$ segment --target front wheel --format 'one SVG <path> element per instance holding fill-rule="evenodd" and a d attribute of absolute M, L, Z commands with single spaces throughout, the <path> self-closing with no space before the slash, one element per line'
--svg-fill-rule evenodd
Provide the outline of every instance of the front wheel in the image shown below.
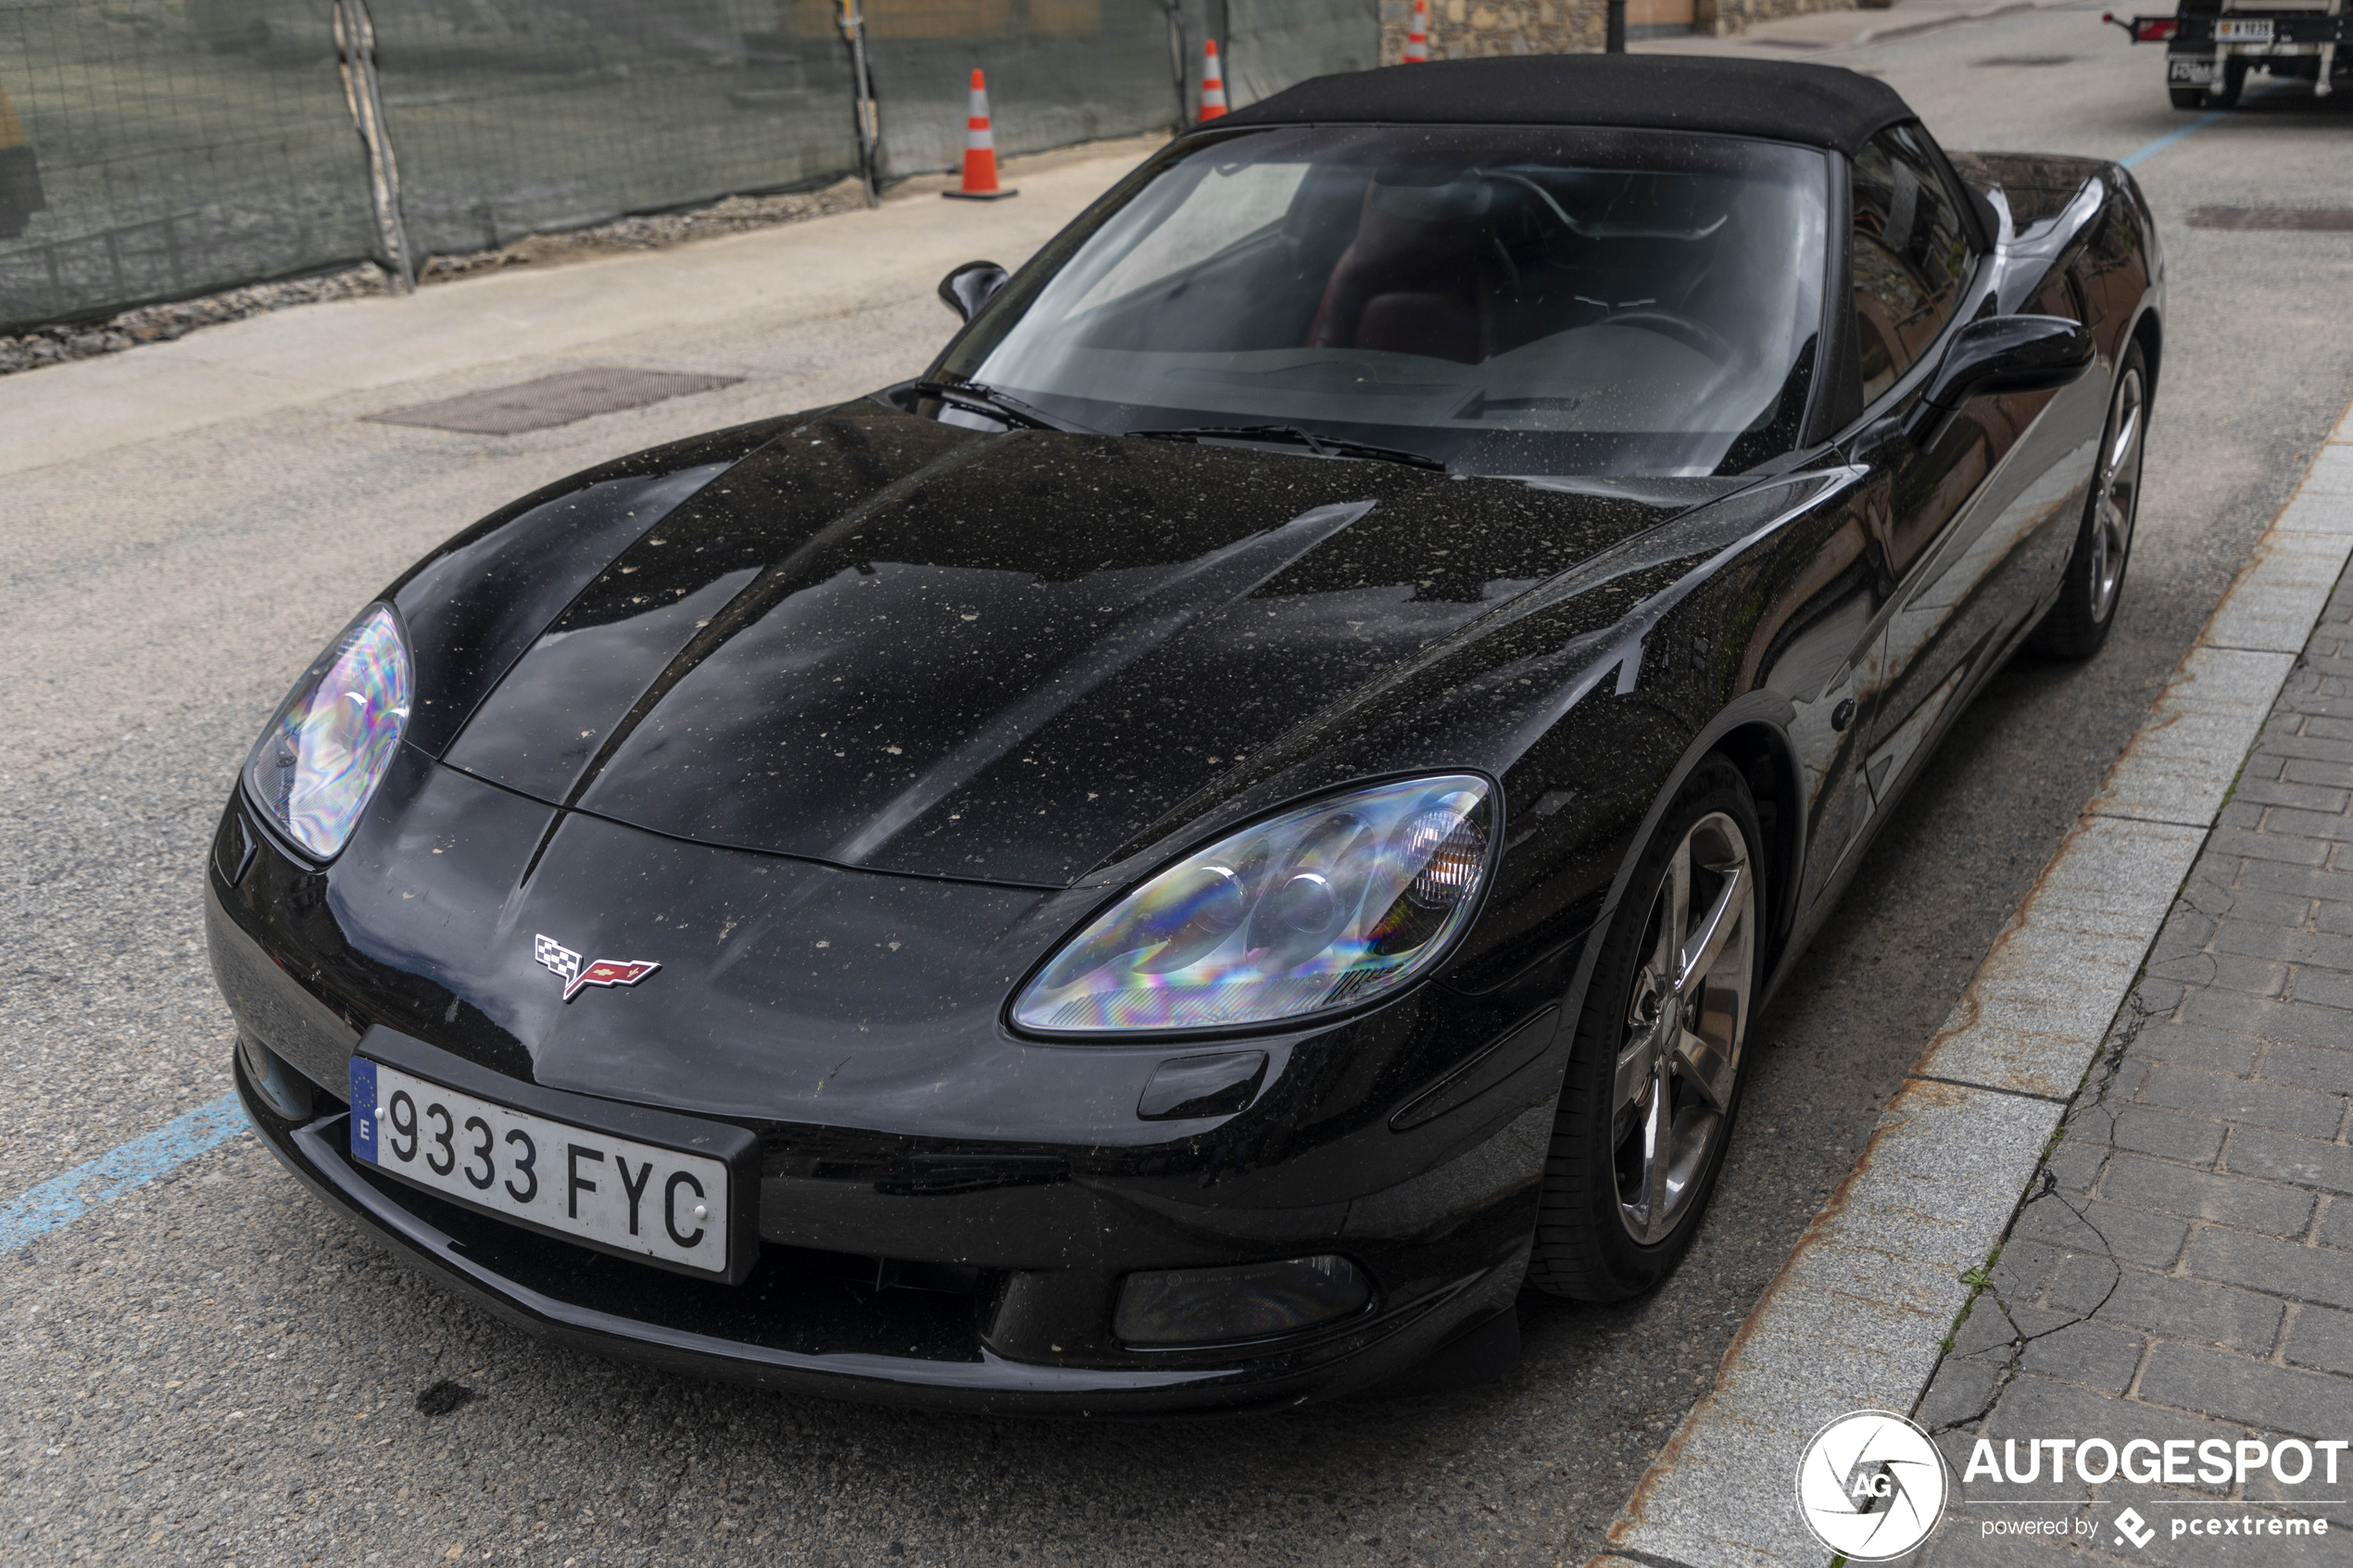
<path fill-rule="evenodd" d="M 1686 781 L 1643 852 L 1596 960 L 1576 1032 L 1551 1146 L 1529 1280 L 1548 1293 L 1595 1302 L 1624 1299 L 1656 1286 L 1687 1250 L 1720 1167 L 1743 1085 L 1747 1026 L 1761 959 L 1760 831 L 1753 796 L 1738 770 L 1721 757 L 1710 757 Z"/>
<path fill-rule="evenodd" d="M 2135 529 L 2141 488 L 2148 408 L 2145 355 L 2137 343 L 2127 351 L 2116 381 L 2083 518 L 2063 576 L 2058 599 L 2034 633 L 2036 650 L 2059 658 L 2085 659 L 2099 650 L 2112 626 L 2120 597 Z"/>

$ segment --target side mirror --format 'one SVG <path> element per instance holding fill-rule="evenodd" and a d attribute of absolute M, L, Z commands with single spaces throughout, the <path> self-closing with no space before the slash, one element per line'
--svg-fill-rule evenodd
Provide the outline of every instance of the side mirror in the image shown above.
<path fill-rule="evenodd" d="M 937 290 L 939 297 L 962 320 L 970 321 L 1010 278 L 1010 273 L 1000 265 L 988 261 L 973 261 L 957 266 L 941 281 Z"/>
<path fill-rule="evenodd" d="M 2080 379 L 2093 365 L 2096 347 L 2089 331 L 2083 324 L 2060 317 L 2020 315 L 1992 318 L 1969 323 L 1956 336 L 1928 390 L 1924 401 L 1941 410 L 1950 410 L 1971 396 L 2057 389 Z"/>

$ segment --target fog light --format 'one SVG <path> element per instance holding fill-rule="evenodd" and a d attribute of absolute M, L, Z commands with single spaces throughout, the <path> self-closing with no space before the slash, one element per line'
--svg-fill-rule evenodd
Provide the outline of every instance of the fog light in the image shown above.
<path fill-rule="evenodd" d="M 1351 1260 L 1335 1255 L 1317 1256 L 1234 1267 L 1132 1273 L 1124 1282 L 1114 1323 L 1116 1338 L 1128 1345 L 1195 1345 L 1268 1338 L 1348 1317 L 1363 1311 L 1372 1298 L 1369 1283 Z"/>
<path fill-rule="evenodd" d="M 313 1113 L 311 1086 L 308 1081 L 287 1066 L 283 1060 L 251 1035 L 239 1031 L 235 1047 L 243 1060 L 248 1081 L 271 1109 L 283 1119 L 296 1123 L 308 1121 Z"/>

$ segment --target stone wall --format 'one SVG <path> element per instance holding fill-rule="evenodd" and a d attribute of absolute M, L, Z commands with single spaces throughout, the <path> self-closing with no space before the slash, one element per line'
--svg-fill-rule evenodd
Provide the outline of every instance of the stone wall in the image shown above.
<path fill-rule="evenodd" d="M 1577 52 L 1600 49 L 1604 42 L 1604 13 L 1601 0 L 1429 0 L 1428 12 L 1432 58 L 1456 58 L 1511 54 Z M 1381 0 L 1384 62 L 1400 60 L 1410 24 L 1411 0 Z"/>
<path fill-rule="evenodd" d="M 1783 17 L 1824 11 L 1856 9 L 1858 0 L 1695 0 L 1696 21 L 1694 31 L 1718 36 L 1733 36 L 1746 31 L 1752 24 Z M 1863 8 L 1885 8 L 1893 0 L 1859 0 Z"/>
<path fill-rule="evenodd" d="M 1432 59 L 1514 54 L 1599 51 L 1604 41 L 1604 11 L 1602 0 L 1428 0 Z M 1855 7 L 1859 0 L 1693 0 L 1694 32 L 1723 37 L 1746 31 L 1754 23 L 1789 15 Z M 1410 0 L 1380 0 L 1385 63 L 1401 59 L 1410 22 Z"/>

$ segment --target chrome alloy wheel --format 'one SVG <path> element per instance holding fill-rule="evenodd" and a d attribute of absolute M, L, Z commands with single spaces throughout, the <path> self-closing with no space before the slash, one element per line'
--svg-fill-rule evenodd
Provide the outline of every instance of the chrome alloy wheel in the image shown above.
<path fill-rule="evenodd" d="M 1752 986 L 1756 936 L 1755 882 L 1744 836 L 1732 818 L 1719 810 L 1702 817 L 1684 836 L 1667 866 L 1644 930 L 1645 957 L 1634 978 L 1615 1075 L 1612 1130 L 1618 1215 L 1629 1236 L 1650 1246 L 1667 1237 L 1689 1211 L 1726 1124 L 1740 1065 Z"/>
<path fill-rule="evenodd" d="M 2104 436 L 2094 501 L 2087 580 L 2090 618 L 2094 624 L 2103 623 L 2112 611 L 2122 581 L 2135 521 L 2143 463 L 2145 399 L 2140 368 L 2129 365 L 2118 386 Z"/>

